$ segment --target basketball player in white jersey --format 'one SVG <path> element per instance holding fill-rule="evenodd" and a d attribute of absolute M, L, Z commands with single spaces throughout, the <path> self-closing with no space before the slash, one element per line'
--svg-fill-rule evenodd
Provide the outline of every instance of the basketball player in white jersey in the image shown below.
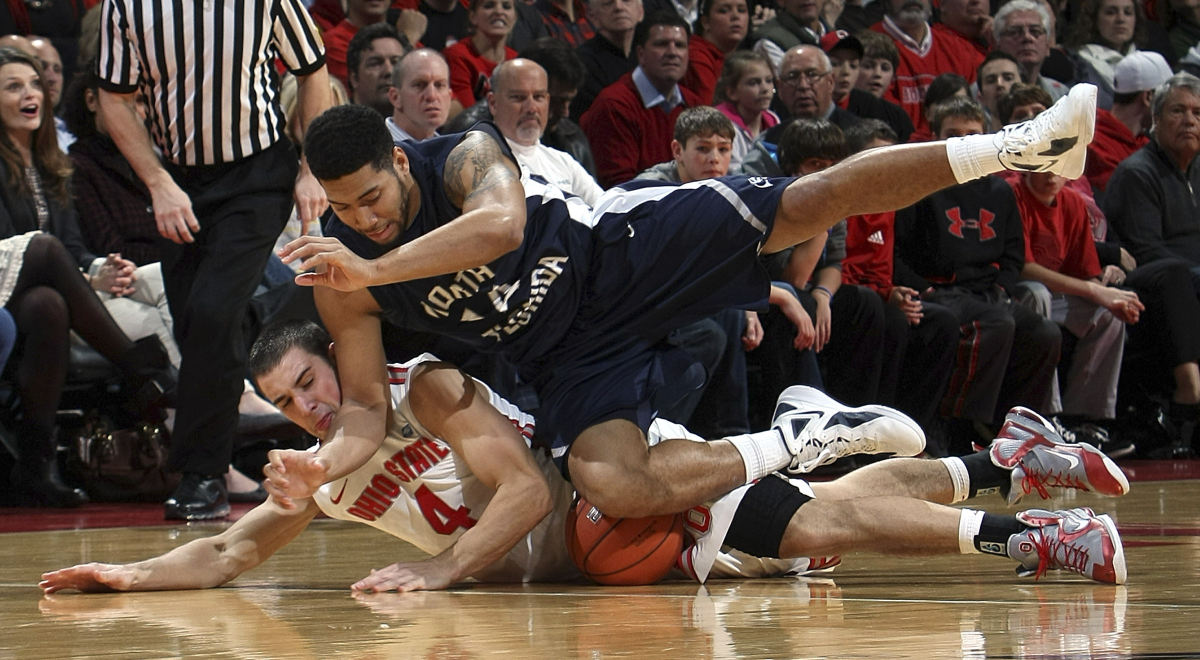
<path fill-rule="evenodd" d="M 286 509 L 269 499 L 217 536 L 195 540 L 156 558 L 125 565 L 90 563 L 45 573 L 40 585 L 48 594 L 69 588 L 83 591 L 188 589 L 219 586 L 259 564 L 296 537 L 321 510 L 332 517 L 366 523 L 410 543 L 433 556 L 420 562 L 397 562 L 356 582 L 351 588 L 364 591 L 440 589 L 470 577 L 485 581 L 568 581 L 580 577 L 566 553 L 563 531 L 574 493 L 546 456 L 528 449 L 535 420 L 463 373 L 426 355 L 388 369 L 391 408 L 386 442 L 365 465 Z M 771 476 L 687 513 L 693 542 L 678 562 L 684 574 L 702 582 L 711 577 L 763 577 L 826 570 L 837 564 L 836 554 L 861 548 L 919 554 L 986 552 L 1015 558 L 1027 574 L 1062 568 L 1105 582 L 1124 582 L 1126 573 L 1121 543 L 1111 519 L 1084 509 L 1056 512 L 1031 510 L 1012 517 L 951 508 L 933 502 L 957 502 L 988 487 L 989 477 L 954 460 L 889 459 L 823 485 Z M 294 322 L 268 328 L 252 350 L 250 363 L 261 389 L 294 422 L 322 439 L 342 400 L 328 335 L 312 323 Z M 1116 467 L 1090 465 L 1092 454 L 1069 456 L 1037 422 L 1018 410 L 991 449 L 980 453 L 1011 488 L 1010 502 L 1033 490 L 1046 497 L 1045 486 L 1061 485 L 1117 494 L 1104 480 L 1124 477 Z M 756 556 L 723 544 L 738 526 L 759 529 Z M 652 437 L 683 438 L 687 430 L 667 422 L 658 422 Z M 989 538 L 1009 528 L 1008 517 L 1022 529 L 998 542 Z"/>

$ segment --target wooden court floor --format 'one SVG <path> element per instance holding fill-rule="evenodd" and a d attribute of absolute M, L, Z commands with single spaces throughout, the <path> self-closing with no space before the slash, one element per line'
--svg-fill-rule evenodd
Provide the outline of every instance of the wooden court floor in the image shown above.
<path fill-rule="evenodd" d="M 1200 481 L 1195 478 L 1200 461 L 1192 461 L 1175 475 L 1191 478 L 1135 482 L 1129 496 L 1116 500 L 1081 495 L 1053 500 L 1055 508 L 1086 505 L 1115 514 L 1122 532 L 1129 566 L 1129 584 L 1117 588 L 1051 572 L 1040 581 L 1015 577 L 1010 561 L 980 556 L 913 559 L 869 553 L 851 555 L 827 578 L 675 583 L 633 588 L 568 585 L 473 585 L 437 593 L 353 595 L 346 586 L 372 568 L 421 553 L 364 526 L 321 519 L 282 553 L 222 589 L 190 592 L 43 596 L 35 585 L 41 571 L 88 560 L 125 561 L 143 558 L 221 528 L 221 523 L 0 533 L 0 658 L 120 657 L 307 658 L 479 658 L 501 656 L 524 658 L 1162 658 L 1200 657 Z M 992 510 L 1007 510 L 998 497 L 971 503 Z"/>

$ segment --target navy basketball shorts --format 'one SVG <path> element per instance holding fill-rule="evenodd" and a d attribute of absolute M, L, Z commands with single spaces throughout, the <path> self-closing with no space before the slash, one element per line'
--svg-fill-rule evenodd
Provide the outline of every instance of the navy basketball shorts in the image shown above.
<path fill-rule="evenodd" d="M 770 281 L 757 255 L 772 226 L 780 196 L 790 180 L 738 176 L 674 186 L 625 184 L 622 191 L 610 191 L 596 207 L 597 221 L 591 266 L 575 320 L 557 347 L 539 362 L 537 443 L 548 448 L 564 475 L 567 454 L 576 437 L 586 428 L 611 419 L 626 419 L 646 431 L 664 399 L 700 385 L 684 378 L 691 360 L 686 354 L 661 343 L 671 330 L 729 308 L 766 310 Z"/>

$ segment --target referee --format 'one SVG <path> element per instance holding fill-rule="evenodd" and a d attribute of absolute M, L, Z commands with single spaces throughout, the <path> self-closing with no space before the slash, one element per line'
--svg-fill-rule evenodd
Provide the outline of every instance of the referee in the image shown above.
<path fill-rule="evenodd" d="M 223 518 L 230 512 L 224 477 L 230 463 L 246 354 L 241 328 L 251 296 L 260 281 L 274 243 L 291 212 L 293 194 L 304 228 L 326 208 L 326 197 L 286 136 L 275 62 L 279 60 L 299 78 L 299 119 L 304 125 L 331 104 L 323 44 L 301 0 L 213 0 L 174 2 L 155 0 L 103 0 L 99 52 L 100 116 L 118 147 L 150 190 L 159 233 L 165 238 L 162 263 L 165 288 L 182 357 L 177 396 L 178 407 L 170 453 L 170 469 L 184 473 L 180 485 L 165 505 L 166 518 L 191 520 Z M 141 88 L 149 105 L 149 133 L 138 113 L 134 96 Z M 160 161 L 155 144 L 168 162 Z"/>

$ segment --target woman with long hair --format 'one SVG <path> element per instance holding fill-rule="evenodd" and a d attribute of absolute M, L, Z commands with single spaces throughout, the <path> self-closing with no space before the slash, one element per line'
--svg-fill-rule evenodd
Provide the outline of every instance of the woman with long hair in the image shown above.
<path fill-rule="evenodd" d="M 689 59 L 687 71 L 680 85 L 693 91 L 707 103 L 711 98 L 714 105 L 723 99 L 713 97 L 717 90 L 717 82 L 727 56 L 734 52 L 746 37 L 749 26 L 749 12 L 746 0 L 702 0 L 699 9 L 700 15 L 696 22 L 696 28 L 689 39 Z"/>
<path fill-rule="evenodd" d="M 469 108 L 486 95 L 488 79 L 498 63 L 517 57 L 516 51 L 506 45 L 515 24 L 517 15 L 513 0 L 470 0 L 468 18 L 473 30 L 471 36 L 448 47 L 442 52 L 449 66 L 451 88 L 455 99 L 459 101 L 464 109 Z"/>
<path fill-rule="evenodd" d="M 1083 0 L 1078 18 L 1071 24 L 1066 40 L 1068 51 L 1076 58 L 1076 83 L 1085 82 L 1095 84 L 1098 88 L 1097 106 L 1104 109 L 1111 109 L 1113 97 L 1113 79 L 1116 63 L 1145 44 L 1147 32 L 1146 19 L 1141 3 L 1137 0 Z"/>
<path fill-rule="evenodd" d="M 17 439 L 20 455 L 12 473 L 12 490 L 26 503 L 54 506 L 76 506 L 87 501 L 86 494 L 63 483 L 57 471 L 55 415 L 66 377 L 71 329 L 121 370 L 134 406 L 143 411 L 163 403 L 167 392 L 174 386 L 165 349 L 156 336 L 134 343 L 117 326 L 68 251 L 52 231 L 73 215 L 69 190 L 70 162 L 58 147 L 52 110 L 42 91 L 40 62 L 16 49 L 0 48 L 0 303 L 15 317 L 19 343 L 13 371 L 21 404 Z M 94 273 L 109 287 L 121 287 L 121 270 L 107 260 Z"/>

